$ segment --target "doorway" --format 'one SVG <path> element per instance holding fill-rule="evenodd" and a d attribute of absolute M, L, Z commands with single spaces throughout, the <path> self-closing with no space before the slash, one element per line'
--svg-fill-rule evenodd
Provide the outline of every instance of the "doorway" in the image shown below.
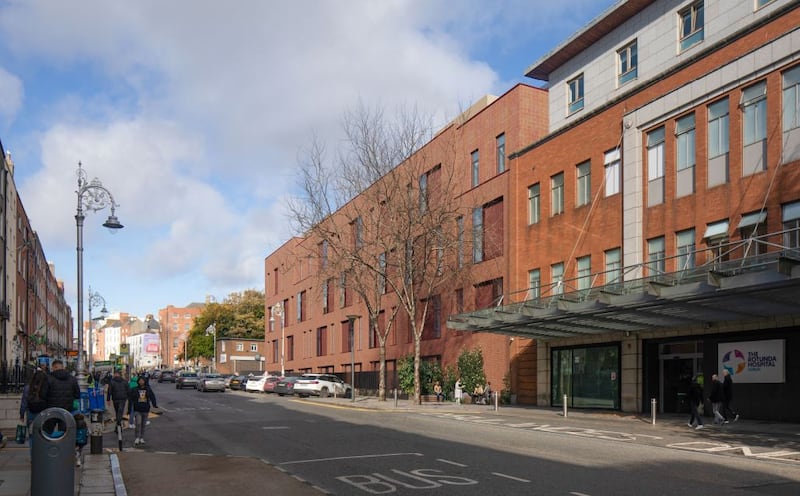
<path fill-rule="evenodd" d="M 665 343 L 659 344 L 659 376 L 660 388 L 659 409 L 661 413 L 689 413 L 689 406 L 686 399 L 693 377 L 700 372 L 703 355 L 703 341 L 687 341 L 685 342 Z"/>

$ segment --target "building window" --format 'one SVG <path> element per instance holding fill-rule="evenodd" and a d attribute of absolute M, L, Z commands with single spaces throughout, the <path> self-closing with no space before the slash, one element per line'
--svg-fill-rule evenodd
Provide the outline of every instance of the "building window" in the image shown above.
<path fill-rule="evenodd" d="M 478 186 L 480 177 L 479 174 L 479 150 L 474 150 L 471 154 L 471 167 L 472 187 Z"/>
<path fill-rule="evenodd" d="M 431 335 L 432 338 L 441 338 L 441 332 L 442 308 L 440 295 L 434 295 L 431 299 L 432 324 Z"/>
<path fill-rule="evenodd" d="M 329 312 L 328 300 L 329 296 L 329 285 L 330 279 L 323 282 L 321 289 L 321 293 L 322 313 L 325 314 Z M 272 327 L 274 322 L 270 321 L 270 331 L 274 330 Z"/>
<path fill-rule="evenodd" d="M 784 233 L 783 236 L 783 243 L 784 247 L 797 251 L 800 246 L 800 201 L 782 205 L 782 220 Z M 793 256 L 797 257 L 799 253 L 794 253 Z"/>
<path fill-rule="evenodd" d="M 258 347 L 257 344 L 251 344 L 250 347 L 250 351 L 252 352 L 256 352 L 258 351 Z"/>
<path fill-rule="evenodd" d="M 533 269 L 528 271 L 528 293 L 526 299 L 537 299 L 540 297 L 541 289 L 541 277 L 539 269 Z"/>
<path fill-rule="evenodd" d="M 478 207 L 473 209 L 472 218 L 473 225 L 472 240 L 473 245 L 472 249 L 473 255 L 473 263 L 478 263 L 483 261 L 483 207 Z"/>
<path fill-rule="evenodd" d="M 618 284 L 622 282 L 621 250 L 618 248 L 605 251 L 604 255 L 605 261 L 605 281 L 607 285 L 612 284 Z"/>
<path fill-rule="evenodd" d="M 708 187 L 712 187 L 718 185 L 727 183 L 729 179 L 728 165 L 729 145 L 729 101 L 727 97 L 708 106 Z"/>
<path fill-rule="evenodd" d="M 620 153 L 619 148 L 606 152 L 604 157 L 605 177 L 605 196 L 608 197 L 620 193 L 621 169 Z"/>
<path fill-rule="evenodd" d="M 682 271 L 692 269 L 695 267 L 695 229 L 689 229 L 687 230 L 681 231 L 676 234 L 677 262 L 677 270 Z"/>
<path fill-rule="evenodd" d="M 559 295 L 563 294 L 564 290 L 563 286 L 564 270 L 564 265 L 562 262 L 551 265 L 551 279 L 552 289 L 551 293 L 554 295 Z"/>
<path fill-rule="evenodd" d="M 347 278 L 346 273 L 341 273 L 339 280 L 339 307 L 344 308 L 346 304 L 346 294 Z"/>
<path fill-rule="evenodd" d="M 744 248 L 743 257 L 759 255 L 765 254 L 767 246 L 764 242 L 763 236 L 767 235 L 766 211 L 758 211 L 744 214 L 743 214 L 738 225 L 741 240 L 751 240 Z M 761 241 L 752 239 L 761 237 Z"/>
<path fill-rule="evenodd" d="M 351 224 L 353 236 L 353 246 L 356 250 L 362 248 L 363 244 L 363 222 L 361 217 L 359 215 Z"/>
<path fill-rule="evenodd" d="M 800 65 L 788 70 L 783 73 L 783 148 L 784 152 L 783 161 L 785 163 L 793 162 L 800 159 Z"/>
<path fill-rule="evenodd" d="M 297 318 L 297 322 L 301 322 L 305 320 L 305 291 L 302 291 L 297 294 L 296 309 Z"/>
<path fill-rule="evenodd" d="M 665 273 L 665 240 L 663 236 L 647 240 L 647 249 L 648 247 L 647 260 L 648 276 L 652 278 L 660 277 L 661 275 Z"/>
<path fill-rule="evenodd" d="M 775 0 L 756 0 L 756 9 L 758 9 L 764 6 L 773 2 Z"/>
<path fill-rule="evenodd" d="M 540 187 L 539 182 L 533 185 L 528 187 L 528 225 L 537 224 L 540 220 Z"/>
<path fill-rule="evenodd" d="M 705 242 L 710 249 L 713 263 L 715 265 L 720 262 L 723 262 L 729 259 L 730 254 L 725 245 L 728 241 L 729 220 L 723 220 L 707 224 L 703 238 Z"/>
<path fill-rule="evenodd" d="M 703 26 L 704 28 L 704 10 L 703 1 L 695 3 L 678 13 L 680 21 L 679 25 L 680 29 L 680 51 L 683 51 L 700 42 L 704 39 Z"/>
<path fill-rule="evenodd" d="M 497 169 L 497 173 L 499 174 L 505 171 L 505 134 L 501 134 L 496 137 L 496 153 Z"/>
<path fill-rule="evenodd" d="M 637 54 L 637 41 L 635 40 L 617 52 L 618 56 L 618 85 L 622 85 L 627 82 L 636 78 L 637 76 L 638 59 Z"/>
<path fill-rule="evenodd" d="M 665 129 L 663 126 L 647 134 L 648 199 L 648 206 L 660 204 L 664 202 L 664 171 L 665 149 Z"/>
<path fill-rule="evenodd" d="M 695 156 L 695 115 L 691 114 L 677 120 L 675 129 L 677 145 L 677 167 L 676 190 L 676 196 L 681 197 L 694 193 L 694 169 L 696 161 Z"/>
<path fill-rule="evenodd" d="M 419 176 L 419 209 L 421 213 L 425 213 L 427 211 L 428 203 L 428 192 L 427 188 L 428 178 L 428 174 L 426 173 Z"/>
<path fill-rule="evenodd" d="M 244 350 L 244 344 L 242 343 L 236 343 L 236 344 L 235 348 L 237 352 L 245 351 Z"/>
<path fill-rule="evenodd" d="M 743 127 L 744 141 L 743 168 L 742 172 L 744 177 L 765 170 L 766 148 L 766 134 L 767 128 L 766 119 L 767 101 L 765 80 L 744 89 L 742 93 L 741 104 L 743 111 Z"/>
<path fill-rule="evenodd" d="M 588 204 L 591 200 L 591 164 L 589 160 L 576 166 L 576 181 L 577 191 L 576 206 L 580 206 Z"/>
<path fill-rule="evenodd" d="M 319 327 L 316 332 L 316 356 L 325 356 L 327 351 L 327 327 Z"/>
<path fill-rule="evenodd" d="M 294 336 L 286 336 L 285 341 L 285 360 L 290 361 L 294 360 Z"/>
<path fill-rule="evenodd" d="M 183 326 L 185 331 L 191 330 L 190 329 L 190 324 L 186 323 Z"/>
<path fill-rule="evenodd" d="M 551 177 L 551 216 L 559 215 L 564 212 L 564 175 L 562 172 Z"/>
<path fill-rule="evenodd" d="M 591 288 L 591 256 L 585 256 L 577 259 L 577 290 L 587 290 Z"/>
<path fill-rule="evenodd" d="M 387 257 L 386 252 L 382 252 L 379 256 L 379 260 L 378 261 L 379 265 L 378 284 L 379 294 L 386 294 L 387 281 L 387 277 L 386 273 L 387 267 Z"/>
<path fill-rule="evenodd" d="M 462 216 L 458 216 L 456 220 L 457 228 L 457 264 L 458 268 L 462 268 L 464 265 L 464 256 L 465 234 L 464 220 Z"/>
<path fill-rule="evenodd" d="M 571 114 L 584 108 L 584 76 L 582 74 L 567 82 L 568 88 L 568 113 Z"/>

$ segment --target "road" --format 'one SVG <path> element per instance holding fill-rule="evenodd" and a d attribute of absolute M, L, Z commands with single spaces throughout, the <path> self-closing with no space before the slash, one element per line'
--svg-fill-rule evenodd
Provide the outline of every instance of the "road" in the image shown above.
<path fill-rule="evenodd" d="M 703 494 L 792 496 L 800 494 L 800 467 L 796 464 L 749 458 L 713 455 L 669 447 L 669 439 L 654 443 L 640 435 L 642 443 L 601 432 L 528 428 L 524 423 L 413 412 L 368 411 L 319 405 L 324 402 L 239 392 L 209 393 L 175 389 L 171 384 L 153 384 L 159 403 L 168 413 L 152 420 L 147 432 L 147 448 L 122 454 L 120 460 L 129 495 L 152 494 L 154 489 L 166 494 L 202 494 L 239 492 L 224 484 L 236 481 L 245 491 L 256 473 L 278 469 L 305 481 L 309 494 L 369 495 L 376 494 L 414 495 L 424 493 L 463 495 L 507 495 L 511 494 L 595 496 L 656 494 L 667 495 Z M 131 446 L 133 431 L 125 431 L 126 447 Z"/>

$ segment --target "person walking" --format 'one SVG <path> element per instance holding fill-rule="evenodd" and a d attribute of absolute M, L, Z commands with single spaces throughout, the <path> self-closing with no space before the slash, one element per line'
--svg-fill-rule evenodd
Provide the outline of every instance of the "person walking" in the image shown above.
<path fill-rule="evenodd" d="M 133 402 L 129 401 L 127 409 L 128 410 L 129 428 L 133 430 L 135 426 L 134 419 L 134 415 Z M 132 390 L 136 388 L 138 384 L 138 377 L 135 371 L 131 371 L 131 374 L 128 382 L 129 388 L 129 395 Z"/>
<path fill-rule="evenodd" d="M 689 403 L 691 414 L 688 426 L 697 429 L 703 429 L 704 426 L 702 418 L 699 412 L 698 408 L 704 401 L 703 390 L 699 382 L 698 376 L 694 376 L 687 394 L 687 399 Z"/>
<path fill-rule="evenodd" d="M 732 389 L 733 387 L 733 382 L 728 369 L 723 369 L 722 396 L 722 416 L 728 421 L 732 420 L 733 422 L 738 421 L 740 415 L 731 408 L 731 404 L 733 397 Z"/>
<path fill-rule="evenodd" d="M 719 380 L 717 374 L 712 374 L 712 380 L 711 391 L 709 397 L 711 404 L 714 418 L 713 422 L 715 425 L 719 424 L 723 424 L 728 422 L 720 412 L 723 399 L 723 388 L 722 384 Z"/>
<path fill-rule="evenodd" d="M 131 401 L 135 414 L 135 421 L 136 437 L 134 443 L 135 447 L 144 445 L 145 441 L 144 436 L 147 419 L 151 406 L 158 409 L 156 397 L 154 393 L 143 377 L 139 377 L 137 387 L 131 391 L 130 396 Z"/>
<path fill-rule="evenodd" d="M 46 408 L 55 407 L 62 408 L 71 413 L 74 409 L 75 400 L 80 401 L 80 389 L 76 378 L 69 373 L 65 368 L 62 360 L 57 359 L 52 361 L 52 369 L 47 381 L 47 391 L 45 396 Z"/>
<path fill-rule="evenodd" d="M 31 426 L 36 418 L 47 406 L 46 401 L 48 378 L 47 374 L 41 369 L 37 367 L 34 372 L 29 381 L 24 387 L 20 405 L 20 421 L 25 423 L 29 446 L 32 446 L 32 442 L 33 436 L 30 436 Z"/>
<path fill-rule="evenodd" d="M 106 394 L 106 399 L 112 401 L 115 413 L 116 421 L 117 426 L 121 428 L 122 426 L 125 409 L 125 405 L 128 400 L 130 388 L 128 383 L 122 376 L 120 370 L 115 370 L 108 387 L 108 390 Z"/>

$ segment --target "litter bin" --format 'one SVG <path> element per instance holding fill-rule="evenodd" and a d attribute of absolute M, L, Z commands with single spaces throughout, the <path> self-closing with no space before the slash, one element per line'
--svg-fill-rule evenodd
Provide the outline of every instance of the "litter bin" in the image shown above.
<path fill-rule="evenodd" d="M 74 417 L 66 410 L 54 407 L 46 409 L 39 414 L 32 424 L 31 492 L 31 496 L 51 496 L 74 495 L 75 489 L 75 439 L 76 429 Z"/>
<path fill-rule="evenodd" d="M 90 422 L 89 426 L 90 436 L 90 454 L 102 454 L 103 448 L 103 417 L 104 411 L 100 409 L 93 409 L 90 414 Z"/>

